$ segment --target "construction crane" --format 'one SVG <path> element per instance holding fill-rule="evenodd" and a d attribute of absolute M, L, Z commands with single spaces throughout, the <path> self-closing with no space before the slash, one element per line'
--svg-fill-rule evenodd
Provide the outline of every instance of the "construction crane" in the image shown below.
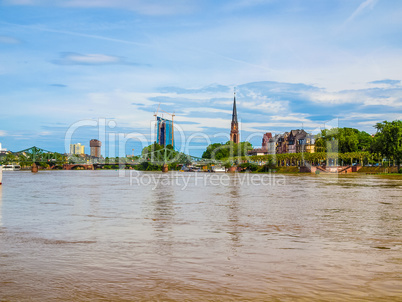
<path fill-rule="evenodd" d="M 154 113 L 155 119 L 157 117 L 161 103 L 161 101 L 158 106 L 156 113 L 155 111 Z"/>

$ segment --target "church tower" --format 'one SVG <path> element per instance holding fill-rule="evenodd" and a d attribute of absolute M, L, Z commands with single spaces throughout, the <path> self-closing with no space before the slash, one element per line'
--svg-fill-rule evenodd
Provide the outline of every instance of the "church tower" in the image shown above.
<path fill-rule="evenodd" d="M 230 137 L 230 141 L 231 141 L 237 144 L 238 143 L 240 142 L 238 126 L 237 114 L 236 105 L 236 92 L 234 92 L 234 98 L 233 109 L 231 127 Z"/>

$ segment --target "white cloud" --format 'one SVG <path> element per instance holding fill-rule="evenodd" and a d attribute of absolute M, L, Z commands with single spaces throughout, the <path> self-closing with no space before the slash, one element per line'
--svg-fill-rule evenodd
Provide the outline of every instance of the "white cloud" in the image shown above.
<path fill-rule="evenodd" d="M 230 4 L 227 5 L 223 8 L 226 10 L 231 11 L 243 9 L 261 5 L 265 5 L 270 2 L 273 2 L 269 0 L 239 0 L 237 1 L 230 1 Z"/>
<path fill-rule="evenodd" d="M 304 114 L 287 114 L 289 115 L 281 116 L 283 115 L 277 116 L 272 116 L 269 118 L 273 121 L 286 121 L 301 122 L 305 123 L 304 122 L 308 123 L 312 122 L 310 120 L 306 118 L 308 116 Z"/>
<path fill-rule="evenodd" d="M 3 137 L 7 135 L 7 132 L 4 130 L 0 130 L 0 137 Z"/>
<path fill-rule="evenodd" d="M 62 53 L 60 59 L 54 60 L 53 63 L 61 65 L 107 65 L 112 64 L 135 65 L 139 65 L 141 64 L 127 62 L 124 58 L 120 57 L 107 55 L 103 54 L 89 54 L 67 53 Z"/>
<path fill-rule="evenodd" d="M 373 106 L 377 105 L 384 106 L 392 106 L 397 108 L 402 106 L 401 96 L 399 90 L 395 91 L 383 89 L 381 90 L 369 89 L 365 90 L 364 89 L 360 90 L 352 90 L 336 92 L 328 92 L 324 91 L 318 92 L 309 92 L 305 93 L 306 98 L 313 102 L 322 104 L 326 105 L 355 104 L 360 104 L 366 106 Z"/>
<path fill-rule="evenodd" d="M 52 135 L 52 132 L 48 131 L 43 131 L 37 134 L 40 136 L 47 136 Z"/>
<path fill-rule="evenodd" d="M 218 113 L 231 114 L 232 112 L 232 110 L 226 110 L 213 108 L 207 107 L 195 107 L 191 108 L 187 108 L 183 110 L 183 113 L 187 115 L 192 113 L 193 112 L 197 112 L 214 113 Z"/>
<path fill-rule="evenodd" d="M 114 63 L 119 62 L 119 58 L 116 57 L 99 54 L 90 54 L 86 55 L 71 55 L 67 57 L 70 60 L 79 63 L 99 64 L 100 63 Z"/>
<path fill-rule="evenodd" d="M 0 36 L 0 43 L 9 44 L 17 44 L 21 43 L 21 41 L 13 37 L 5 36 Z"/>
<path fill-rule="evenodd" d="M 308 92 L 304 94 L 309 97 L 310 100 L 317 103 L 330 104 L 332 105 L 337 104 L 352 103 L 357 101 L 353 100 L 352 97 L 346 94 L 341 95 L 341 94 L 337 92 L 333 92 L 335 93 L 320 91 L 322 92 L 312 92 L 310 93 Z"/>
<path fill-rule="evenodd" d="M 68 0 L 70 1 L 62 0 L 5 0 L 4 3 L 10 5 L 26 5 L 49 6 L 71 7 L 94 8 L 98 7 L 101 8 L 119 8 L 128 9 L 144 15 L 167 15 L 187 13 L 193 11 L 195 7 L 195 1 L 175 0 L 166 1 L 156 0 Z"/>
<path fill-rule="evenodd" d="M 361 126 L 366 126 L 368 127 L 373 126 L 377 123 L 384 121 L 384 119 L 380 120 L 374 120 L 366 121 L 358 122 L 357 124 Z"/>
<path fill-rule="evenodd" d="M 14 5 L 33 5 L 38 4 L 39 1 L 35 0 L 5 0 L 3 1 L 5 4 Z"/>
<path fill-rule="evenodd" d="M 253 108 L 251 109 L 259 111 L 262 113 L 277 113 L 285 111 L 287 107 L 288 103 L 289 102 L 284 101 L 278 102 L 259 102 L 247 101 L 244 105 L 244 107 L 249 108 Z"/>
<path fill-rule="evenodd" d="M 355 18 L 367 9 L 373 9 L 378 0 L 366 0 L 359 5 L 359 6 L 352 14 L 347 20 L 346 23 L 353 21 Z"/>
<path fill-rule="evenodd" d="M 242 130 L 250 132 L 271 132 L 275 133 L 275 131 L 269 129 L 274 129 L 279 127 L 282 128 L 287 128 L 289 132 L 289 130 L 297 128 L 301 128 L 301 124 L 300 124 L 293 122 L 272 122 L 268 123 L 243 123 L 241 127 L 241 131 Z M 307 121 L 302 125 L 306 128 L 314 128 L 319 127 L 322 125 L 319 123 L 311 121 Z M 261 128 L 263 128 L 266 130 L 261 130 Z"/>

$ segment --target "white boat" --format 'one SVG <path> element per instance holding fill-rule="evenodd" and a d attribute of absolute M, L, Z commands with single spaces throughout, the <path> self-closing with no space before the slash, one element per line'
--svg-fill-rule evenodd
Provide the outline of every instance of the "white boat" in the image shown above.
<path fill-rule="evenodd" d="M 212 166 L 212 172 L 226 172 L 226 171 L 225 167 L 219 166 Z"/>
<path fill-rule="evenodd" d="M 4 171 L 16 171 L 21 170 L 21 166 L 19 165 L 4 165 L 3 168 Z"/>

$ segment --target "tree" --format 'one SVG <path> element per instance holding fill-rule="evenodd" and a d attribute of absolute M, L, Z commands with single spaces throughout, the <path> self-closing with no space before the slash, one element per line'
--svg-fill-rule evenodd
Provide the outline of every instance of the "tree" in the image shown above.
<path fill-rule="evenodd" d="M 147 166 L 146 170 L 155 169 L 156 166 L 162 163 L 167 163 L 173 167 L 175 167 L 179 164 L 187 164 L 191 163 L 191 157 L 181 152 L 175 151 L 172 145 L 168 145 L 165 147 L 155 142 L 154 143 L 142 149 L 142 157 L 145 161 L 149 161 L 153 165 Z"/>
<path fill-rule="evenodd" d="M 202 158 L 207 159 L 211 159 L 213 150 L 214 150 L 219 147 L 223 145 L 219 143 L 213 143 L 215 144 L 210 144 L 203 153 L 202 156 Z"/>
<path fill-rule="evenodd" d="M 152 157 L 152 153 L 156 151 L 162 150 L 163 148 L 164 147 L 158 144 L 159 143 L 154 142 L 154 143 L 148 146 L 143 148 L 142 153 L 143 158 L 147 158 L 147 159 Z"/>
<path fill-rule="evenodd" d="M 338 141 L 338 152 L 342 153 L 353 152 L 357 152 L 358 150 L 359 139 L 358 136 L 359 130 L 351 128 L 345 128 L 338 128 L 338 132 L 336 136 L 335 134 L 335 140 L 337 137 Z"/>
<path fill-rule="evenodd" d="M 358 132 L 358 150 L 361 151 L 369 151 L 373 142 L 373 137 L 369 133 L 362 131 L 360 132 Z"/>
<path fill-rule="evenodd" d="M 205 151 L 203 153 L 202 158 L 207 159 L 213 159 L 218 160 L 229 157 L 229 153 L 230 153 L 228 145 L 220 143 L 215 143 L 210 145 L 209 145 Z"/>
<path fill-rule="evenodd" d="M 222 159 L 247 155 L 247 151 L 252 150 L 252 145 L 248 142 L 241 142 L 236 144 L 231 141 L 229 141 L 224 144 L 220 143 L 216 143 L 209 145 L 202 155 L 202 158 L 207 159 L 222 160 Z"/>
<path fill-rule="evenodd" d="M 333 128 L 331 129 L 325 129 L 321 130 L 321 132 L 318 136 L 315 144 L 317 153 L 318 152 L 339 152 L 339 136 L 340 136 L 339 132 L 339 128 Z"/>
<path fill-rule="evenodd" d="M 363 131 L 362 132 L 357 129 L 345 127 L 346 128 L 339 128 L 325 129 L 321 131 L 316 140 L 315 146 L 316 148 L 316 152 L 328 152 L 345 153 L 361 151 L 365 151 L 369 150 L 372 143 L 373 139 L 370 134 Z"/>
<path fill-rule="evenodd" d="M 374 142 L 372 148 L 374 152 L 378 152 L 390 159 L 396 160 L 397 165 L 401 165 L 402 155 L 402 120 L 397 120 L 391 122 L 385 121 L 381 123 L 377 123 L 374 127 L 378 130 L 374 138 Z"/>
<path fill-rule="evenodd" d="M 229 141 L 225 144 L 230 146 L 229 150 L 230 154 L 229 156 L 231 157 L 246 156 L 248 152 L 249 151 L 253 149 L 252 144 L 249 142 L 241 142 L 237 144 L 236 144 L 231 141 Z"/>

